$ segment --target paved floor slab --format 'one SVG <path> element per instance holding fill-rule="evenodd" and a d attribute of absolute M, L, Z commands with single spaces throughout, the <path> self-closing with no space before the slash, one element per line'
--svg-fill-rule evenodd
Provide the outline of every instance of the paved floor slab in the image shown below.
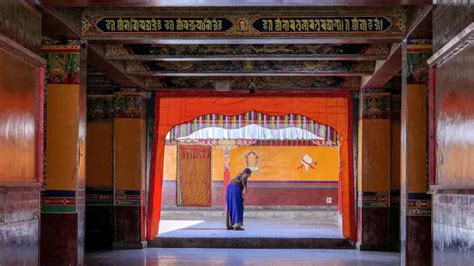
<path fill-rule="evenodd" d="M 281 249 L 171 249 L 150 248 L 141 250 L 122 250 L 98 252 L 86 254 L 85 261 L 85 265 L 89 266 L 104 265 L 111 265 L 120 266 L 122 265 L 151 266 L 157 265 L 164 266 L 224 265 L 237 266 L 256 265 L 261 266 L 270 265 L 274 266 L 299 265 L 350 266 L 354 265 L 375 266 L 391 266 L 399 265 L 399 253 L 371 252 L 366 252 L 355 250 L 322 250 L 300 249 L 283 250 Z"/>

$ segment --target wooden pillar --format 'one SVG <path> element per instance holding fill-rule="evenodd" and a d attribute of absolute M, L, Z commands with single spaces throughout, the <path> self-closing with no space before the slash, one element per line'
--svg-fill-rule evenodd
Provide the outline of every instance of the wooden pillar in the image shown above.
<path fill-rule="evenodd" d="M 87 148 L 88 154 L 86 160 L 87 166 L 86 175 L 86 233 L 85 243 L 86 249 L 100 249 L 112 247 L 114 229 L 113 200 L 113 141 L 114 137 L 113 133 L 114 129 L 114 95 L 112 90 L 106 91 L 89 90 L 87 97 Z"/>
<path fill-rule="evenodd" d="M 389 200 L 390 178 L 390 94 L 388 90 L 382 89 L 362 89 L 360 96 L 360 107 L 358 143 L 359 144 L 358 167 L 358 245 L 361 250 L 379 250 L 387 248 L 389 241 Z"/>
<path fill-rule="evenodd" d="M 401 265 L 431 265 L 431 196 L 427 194 L 428 188 L 428 151 L 427 146 L 428 134 L 428 122 L 427 115 L 428 103 L 427 99 L 429 70 L 426 60 L 431 56 L 432 50 L 431 43 L 424 40 L 409 40 L 403 46 L 403 58 L 401 128 L 402 139 L 401 146 Z"/>
<path fill-rule="evenodd" d="M 43 53 L 48 63 L 47 67 L 46 142 L 46 162 L 45 189 L 41 194 L 41 265 L 83 265 L 84 225 L 85 206 L 84 202 L 85 192 L 86 102 L 85 80 L 86 76 L 86 45 L 72 44 L 70 45 L 49 45 L 43 46 Z"/>
<path fill-rule="evenodd" d="M 125 89 L 115 93 L 114 98 L 115 113 L 114 118 L 114 214 L 115 227 L 113 248 L 142 248 L 146 247 L 145 234 L 145 179 L 146 149 L 146 107 L 145 96 L 142 92 L 132 89 Z"/>
<path fill-rule="evenodd" d="M 400 246 L 400 153 L 401 145 L 400 147 L 401 139 L 400 114 L 401 102 L 401 91 L 399 86 L 391 88 L 391 105 L 390 128 L 391 132 L 390 137 L 390 141 L 391 145 L 390 150 L 390 215 L 389 219 L 390 223 L 390 244 L 393 250 L 399 250 Z M 395 83 L 400 85 L 400 81 Z"/>

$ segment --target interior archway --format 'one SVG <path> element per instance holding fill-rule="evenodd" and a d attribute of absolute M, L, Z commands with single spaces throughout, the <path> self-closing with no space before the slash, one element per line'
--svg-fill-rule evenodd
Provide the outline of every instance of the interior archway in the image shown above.
<path fill-rule="evenodd" d="M 343 222 L 343 236 L 355 241 L 354 186 L 352 163 L 352 126 L 350 118 L 352 117 L 352 97 L 350 93 L 315 93 L 276 95 L 262 93 L 254 94 L 218 94 L 210 93 L 206 96 L 189 93 L 179 94 L 163 92 L 156 95 L 155 106 L 155 128 L 150 179 L 149 199 L 147 223 L 147 239 L 151 240 L 157 235 L 160 216 L 164 148 L 166 135 L 174 126 L 188 122 L 195 118 L 206 114 L 213 113 L 228 115 L 235 115 L 254 110 L 258 112 L 270 115 L 282 115 L 290 113 L 298 113 L 335 129 L 340 134 L 341 163 L 340 180 L 343 188 L 340 193 Z M 270 102 L 267 97 L 272 97 Z"/>

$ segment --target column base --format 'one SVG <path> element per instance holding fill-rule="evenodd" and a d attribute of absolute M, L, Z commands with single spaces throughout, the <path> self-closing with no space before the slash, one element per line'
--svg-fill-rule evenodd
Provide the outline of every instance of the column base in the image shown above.
<path fill-rule="evenodd" d="M 140 241 L 142 242 L 130 243 L 125 243 L 117 242 L 113 242 L 112 247 L 113 245 L 113 249 L 119 249 L 117 250 L 124 249 L 142 249 L 147 248 L 148 244 L 147 241 Z"/>

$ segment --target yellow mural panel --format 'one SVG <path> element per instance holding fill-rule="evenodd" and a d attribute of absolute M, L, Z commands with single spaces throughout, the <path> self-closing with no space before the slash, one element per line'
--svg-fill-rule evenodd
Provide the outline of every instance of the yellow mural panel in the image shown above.
<path fill-rule="evenodd" d="M 388 192 L 390 187 L 390 120 L 386 119 L 365 119 L 360 123 L 362 126 L 362 132 L 359 144 L 361 146 L 361 155 L 360 160 L 361 162 L 359 180 L 362 179 L 362 190 L 367 191 Z"/>
<path fill-rule="evenodd" d="M 407 132 L 407 160 L 407 182 L 409 192 L 426 192 L 427 190 L 427 155 L 427 128 L 426 124 L 427 118 L 427 112 L 426 108 L 427 104 L 427 87 L 424 85 L 408 85 L 407 92 L 407 105 L 408 110 L 407 127 L 409 130 Z"/>
<path fill-rule="evenodd" d="M 87 175 L 86 182 L 87 186 L 105 186 L 109 187 L 113 186 L 113 122 L 87 122 L 87 149 L 86 163 L 87 167 L 86 169 Z"/>
<path fill-rule="evenodd" d="M 79 131 L 78 128 L 79 89 L 79 85 L 59 84 L 48 84 L 47 123 L 48 128 L 47 133 L 47 154 L 46 158 L 47 162 L 46 166 L 47 190 L 74 190 L 76 186 L 76 181 L 78 173 L 78 136 Z"/>
<path fill-rule="evenodd" d="M 163 180 L 176 180 L 177 172 L 177 146 L 175 145 L 167 145 L 165 146 L 164 157 Z"/>
<path fill-rule="evenodd" d="M 224 174 L 224 147 L 212 147 L 212 180 L 219 180 L 219 181 L 223 180 Z"/>
<path fill-rule="evenodd" d="M 115 146 L 115 189 L 120 190 L 139 190 L 141 189 L 144 171 L 144 162 L 142 161 L 144 149 L 143 145 L 142 134 L 144 132 L 144 127 L 145 121 L 141 119 L 117 118 L 114 120 Z"/>
<path fill-rule="evenodd" d="M 340 162 L 339 153 L 339 148 L 310 146 L 249 146 L 247 147 L 237 147 L 231 151 L 231 173 L 232 177 L 239 173 L 243 169 L 247 167 L 247 163 L 251 164 L 257 161 L 255 169 L 259 169 L 252 174 L 251 180 L 272 181 L 339 181 L 339 166 Z M 255 153 L 258 157 L 258 161 L 254 155 Z"/>

